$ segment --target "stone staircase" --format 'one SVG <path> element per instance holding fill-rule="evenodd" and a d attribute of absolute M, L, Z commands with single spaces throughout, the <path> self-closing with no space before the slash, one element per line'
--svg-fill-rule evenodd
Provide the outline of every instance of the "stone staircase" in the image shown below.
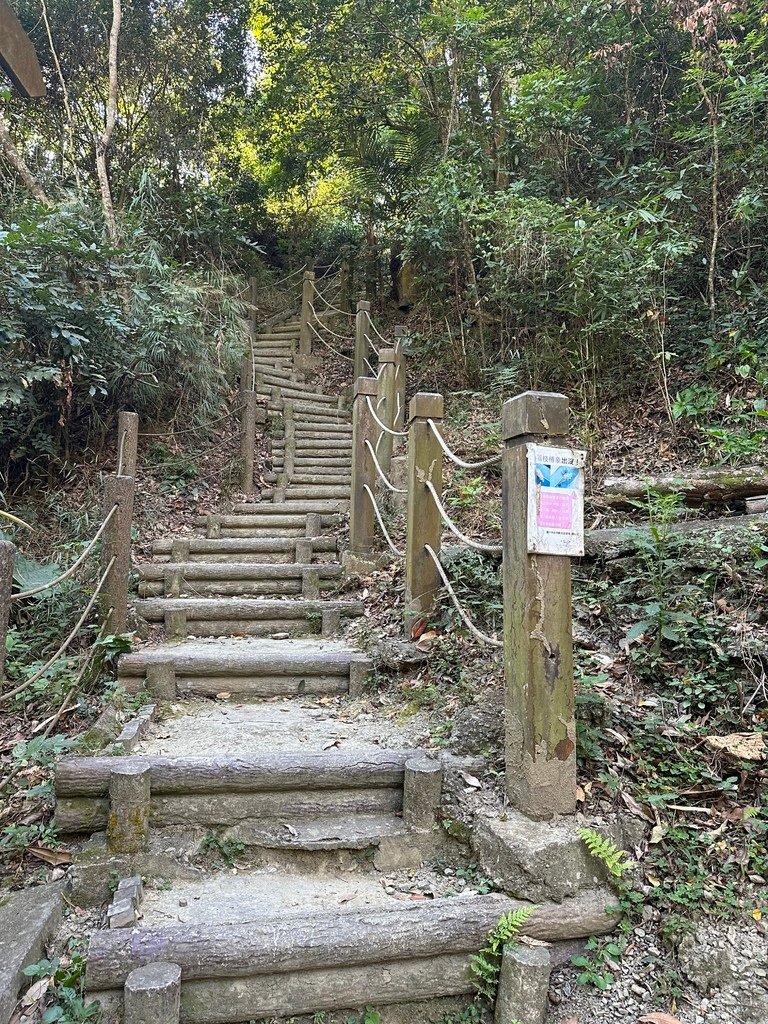
<path fill-rule="evenodd" d="M 355 709 L 372 667 L 367 655 L 338 636 L 345 619 L 364 614 L 363 604 L 334 593 L 342 575 L 336 536 L 349 503 L 351 418 L 340 399 L 309 387 L 296 367 L 299 325 L 292 321 L 254 339 L 256 383 L 274 433 L 271 490 L 227 513 L 198 519 L 199 535 L 158 540 L 150 563 L 140 566 L 137 613 L 165 629 L 166 641 L 145 644 L 119 659 L 118 681 L 131 694 L 146 692 L 150 703 L 107 754 L 62 758 L 55 777 L 59 831 L 82 837 L 71 898 L 97 904 L 120 882 L 106 919 L 90 938 L 86 991 L 101 1000 L 107 1019 L 222 1024 L 369 1006 L 399 1006 L 393 1021 L 427 1021 L 445 1007 L 443 1001 L 473 992 L 469 961 L 503 913 L 521 904 L 509 895 L 445 889 L 453 870 L 439 876 L 429 897 L 413 890 L 413 877 L 438 857 L 446 864 L 467 854 L 435 818 L 448 786 L 463 786 L 459 759 L 430 757 L 404 741 L 396 726 Z M 525 930 L 541 940 L 605 931 L 604 897 L 578 894 L 536 910 Z M 180 1011 L 168 1002 L 166 988 L 178 975 L 180 966 Z"/>

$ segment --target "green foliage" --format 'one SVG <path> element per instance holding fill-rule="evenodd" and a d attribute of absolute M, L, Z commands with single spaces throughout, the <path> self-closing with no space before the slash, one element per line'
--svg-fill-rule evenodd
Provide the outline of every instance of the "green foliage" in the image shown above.
<path fill-rule="evenodd" d="M 63 957 L 50 960 L 44 959 L 25 968 L 22 973 L 31 979 L 50 979 L 47 991 L 48 1004 L 42 1013 L 41 1024 L 83 1024 L 96 1018 L 100 1012 L 100 1006 L 97 1000 L 86 1005 L 84 998 L 84 984 L 86 959 L 82 939 L 70 939 L 67 950 Z"/>
<path fill-rule="evenodd" d="M 604 991 L 615 981 L 615 975 L 619 968 L 617 962 L 622 956 L 627 945 L 626 937 L 621 936 L 617 939 L 601 939 L 593 936 L 588 939 L 585 954 L 572 957 L 571 964 L 581 970 L 576 979 L 579 985 L 591 985 L 600 991 Z"/>
<path fill-rule="evenodd" d="M 204 836 L 200 845 L 200 853 L 204 855 L 214 855 L 218 857 L 229 867 L 234 866 L 237 857 L 245 851 L 246 847 L 245 843 L 230 837 L 225 837 L 219 834 L 209 833 Z"/>
<path fill-rule="evenodd" d="M 472 955 L 470 967 L 475 976 L 474 983 L 480 995 L 492 1003 L 495 999 L 498 983 L 504 946 L 513 941 L 536 908 L 532 907 L 522 907 L 501 916 L 497 925 L 489 934 L 485 945 L 478 954 Z"/>
<path fill-rule="evenodd" d="M 578 835 L 587 847 L 591 855 L 602 862 L 603 864 L 614 877 L 619 878 L 628 870 L 634 867 L 634 862 L 627 856 L 626 852 L 619 848 L 610 838 L 601 836 L 597 831 L 587 827 L 578 828 Z"/>
<path fill-rule="evenodd" d="M 7 206 L 0 221 L 0 353 L 0 471 L 7 476 L 40 457 L 66 458 L 73 444 L 100 443 L 117 410 L 127 406 L 154 420 L 175 412 L 180 394 L 203 422 L 218 412 L 245 337 L 242 307 L 235 284 L 216 271 L 199 272 L 179 264 L 169 253 L 164 240 L 149 233 L 140 206 L 123 216 L 121 246 L 106 243 L 92 205 L 71 198 L 51 208 L 28 203 Z"/>

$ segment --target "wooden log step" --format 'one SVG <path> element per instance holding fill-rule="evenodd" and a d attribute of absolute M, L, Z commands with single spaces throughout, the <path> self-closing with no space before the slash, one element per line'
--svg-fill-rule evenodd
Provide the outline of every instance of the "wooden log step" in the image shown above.
<path fill-rule="evenodd" d="M 291 339 L 294 335 L 298 338 L 300 333 L 294 328 L 289 330 L 279 331 L 274 331 L 267 333 L 262 333 L 255 336 L 255 343 L 266 342 L 281 341 L 285 339 Z"/>
<path fill-rule="evenodd" d="M 334 579 L 342 575 L 342 567 L 336 563 L 325 563 L 317 564 L 292 562 L 283 564 L 279 563 L 265 564 L 247 563 L 188 562 L 180 563 L 144 563 L 137 566 L 137 571 L 142 578 L 149 581 L 163 581 L 171 573 L 179 573 L 187 582 L 214 581 L 247 581 L 259 579 L 282 581 L 293 578 L 300 579 L 309 573 L 315 574 L 321 579 Z"/>
<path fill-rule="evenodd" d="M 253 366 L 256 373 L 262 373 L 266 381 L 270 377 L 272 382 L 279 385 L 287 381 L 293 382 L 295 372 L 291 367 L 287 366 L 284 368 L 276 368 L 270 363 L 266 362 L 262 363 L 258 362 L 254 362 Z"/>
<path fill-rule="evenodd" d="M 291 518 L 304 517 L 308 514 L 320 514 L 323 526 L 334 527 L 338 525 L 340 509 L 338 502 L 309 500 L 303 501 L 286 502 L 281 504 L 245 502 L 236 503 L 233 509 L 235 516 L 216 517 L 223 522 L 238 519 L 239 514 L 245 514 L 249 516 L 256 516 L 260 515 L 277 517 L 284 516 Z"/>
<path fill-rule="evenodd" d="M 347 472 L 341 472 L 337 470 L 327 472 L 311 470 L 302 466 L 303 472 L 296 471 L 291 479 L 290 484 L 291 487 L 298 484 L 305 485 L 316 484 L 322 487 L 333 486 L 345 486 L 348 488 L 351 482 L 351 469 Z"/>
<path fill-rule="evenodd" d="M 338 397 L 315 392 L 309 388 L 302 388 L 296 385 L 283 382 L 270 386 L 265 383 L 261 384 L 257 382 L 256 393 L 262 395 L 270 395 L 273 387 L 278 387 L 283 398 L 287 400 L 295 400 L 309 404 L 327 406 L 337 410 Z"/>
<path fill-rule="evenodd" d="M 299 577 L 282 579 L 278 578 L 231 580 L 225 579 L 192 581 L 182 578 L 177 585 L 173 582 L 169 585 L 166 580 L 142 582 L 138 583 L 138 594 L 140 598 L 171 596 L 190 597 L 236 597 L 251 598 L 292 595 L 305 595 L 316 596 L 333 588 L 334 580 L 320 579 L 307 584 Z"/>
<path fill-rule="evenodd" d="M 267 755 L 200 757 L 169 757 L 133 755 L 113 757 L 105 756 L 64 757 L 58 763 L 55 776 L 56 796 L 79 797 L 108 796 L 111 775 L 116 770 L 135 767 L 150 768 L 150 792 L 154 795 L 180 795 L 210 793 L 256 793 L 298 790 L 338 790 L 364 788 L 397 788 L 403 785 L 405 763 L 415 751 L 359 751 L 350 753 L 334 750 L 332 754 L 294 751 Z"/>
<path fill-rule="evenodd" d="M 186 560 L 216 562 L 228 560 L 238 563 L 251 562 L 261 564 L 269 562 L 290 563 L 296 561 L 296 539 L 278 537 L 262 538 L 226 538 L 213 539 L 194 537 L 185 537 L 176 540 L 165 538 L 155 541 L 152 546 L 153 554 L 161 564 L 168 564 L 172 557 L 174 542 Z M 313 539 L 312 548 L 313 560 L 334 555 L 337 550 L 336 537 L 321 536 Z"/>
<path fill-rule="evenodd" d="M 87 958 L 86 985 L 88 992 L 120 988 L 131 970 L 158 958 L 181 965 L 183 983 L 212 978 L 229 979 L 298 972 L 309 976 L 321 969 L 413 960 L 449 954 L 468 955 L 477 952 L 502 915 L 529 904 L 498 894 L 458 897 L 390 907 L 374 907 L 364 910 L 284 911 L 241 924 L 171 924 L 149 928 L 101 930 L 93 933 Z M 538 905 L 521 929 L 523 934 L 546 942 L 606 933 L 613 928 L 617 916 L 604 911 L 612 901 L 609 892 L 594 891 L 556 904 L 550 903 Z M 367 993 L 357 991 L 352 1006 L 367 1001 Z M 250 1019 L 251 1014 L 233 1014 L 221 1020 Z"/>
<path fill-rule="evenodd" d="M 296 457 L 301 457 L 301 452 L 314 451 L 321 453 L 343 452 L 352 454 L 352 439 L 340 438 L 327 438 L 319 431 L 316 437 L 310 437 L 306 436 L 296 439 Z M 285 447 L 285 439 L 279 438 L 272 441 L 272 447 L 275 452 L 282 452 Z"/>
<path fill-rule="evenodd" d="M 290 483 L 286 490 L 286 496 L 288 499 L 293 498 L 308 498 L 314 495 L 323 497 L 327 497 L 350 500 L 350 489 L 349 485 L 341 485 L 337 486 L 316 484 L 312 486 L 306 486 Z"/>
<path fill-rule="evenodd" d="M 344 458 L 315 458 L 303 457 L 299 459 L 294 459 L 294 472 L 314 472 L 332 475 L 339 472 L 351 471 L 351 460 Z M 274 469 L 279 472 L 284 463 L 284 458 L 275 456 L 271 461 Z"/>
<path fill-rule="evenodd" d="M 310 615 L 319 615 L 331 608 L 336 609 L 344 616 L 355 617 L 363 614 L 362 602 L 347 600 L 281 600 L 242 599 L 238 600 L 207 598 L 162 598 L 137 601 L 137 612 L 149 621 L 161 621 L 170 613 L 183 613 L 191 620 L 215 621 L 228 619 L 281 621 L 300 620 Z"/>
<path fill-rule="evenodd" d="M 377 788 L 318 790 L 275 790 L 251 793 L 227 792 L 152 795 L 150 802 L 150 826 L 156 830 L 175 826 L 225 827 L 248 821 L 271 821 L 282 822 L 293 819 L 398 812 L 402 807 L 402 787 L 381 787 Z M 59 797 L 56 803 L 55 820 L 60 831 L 69 834 L 100 831 L 106 828 L 109 815 L 109 801 L 107 797 Z"/>
<path fill-rule="evenodd" d="M 259 359 L 266 359 L 277 358 L 283 360 L 287 363 L 291 363 L 291 351 L 288 347 L 273 347 L 267 348 L 256 347 L 256 352 Z"/>
<path fill-rule="evenodd" d="M 339 510 L 335 503 L 330 508 L 327 503 L 316 502 L 312 504 L 325 506 L 321 508 L 285 510 L 282 504 L 266 503 L 236 503 L 233 515 L 211 517 L 203 516 L 195 520 L 197 525 L 206 527 L 211 525 L 225 527 L 269 526 L 280 534 L 283 528 L 298 527 L 306 527 L 307 515 L 314 513 L 321 514 L 323 527 L 332 527 L 338 524 Z"/>

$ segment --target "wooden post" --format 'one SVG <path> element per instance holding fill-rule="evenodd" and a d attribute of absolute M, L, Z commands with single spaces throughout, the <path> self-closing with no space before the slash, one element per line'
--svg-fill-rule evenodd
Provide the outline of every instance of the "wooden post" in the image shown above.
<path fill-rule="evenodd" d="M 395 389 L 396 377 L 395 348 L 384 348 L 379 351 L 379 374 L 377 378 L 377 396 L 375 402 L 376 413 L 380 420 L 391 429 L 394 429 L 395 405 L 396 400 Z M 393 450 L 393 436 L 375 425 L 376 429 L 375 434 L 376 440 L 372 442 L 376 451 L 377 458 L 385 474 L 389 475 Z"/>
<path fill-rule="evenodd" d="M 314 296 L 315 273 L 309 270 L 304 273 L 300 322 L 299 355 L 310 355 L 312 348 L 312 333 L 309 325 L 315 319 L 312 311 Z"/>
<path fill-rule="evenodd" d="M 506 791 L 511 804 L 530 817 L 547 818 L 559 813 L 574 813 L 576 805 L 576 758 L 575 705 L 572 654 L 571 560 L 565 556 L 527 554 L 528 442 L 540 443 L 543 437 L 562 438 L 568 431 L 568 400 L 562 394 L 527 392 L 505 402 L 502 415 L 503 464 L 503 561 L 506 700 Z"/>
<path fill-rule="evenodd" d="M 424 545 L 430 545 L 438 557 L 440 552 L 442 525 L 440 514 L 425 482 L 430 481 L 439 495 L 442 495 L 442 450 L 427 420 L 432 419 L 439 428 L 444 412 L 443 395 L 431 393 L 418 393 L 412 399 L 409 406 L 406 584 L 405 602 L 406 626 L 408 633 L 418 619 L 428 616 L 434 608 L 435 596 L 442 584 L 438 571 Z"/>
<path fill-rule="evenodd" d="M 407 333 L 405 326 L 395 326 L 394 330 L 395 346 L 395 410 L 394 429 L 403 431 L 405 422 L 406 410 L 406 370 L 404 348 L 404 344 Z"/>
<path fill-rule="evenodd" d="M 357 304 L 354 373 L 355 381 L 361 377 L 367 377 L 370 372 L 368 361 L 370 353 L 370 302 L 361 299 Z"/>
<path fill-rule="evenodd" d="M 341 264 L 340 273 L 340 281 L 339 308 L 346 312 L 351 312 L 351 269 L 349 260 L 343 260 Z"/>
<path fill-rule="evenodd" d="M 254 489 L 254 468 L 257 412 L 258 404 L 258 397 L 254 387 L 253 360 L 251 352 L 242 356 L 240 382 L 242 407 L 241 412 L 241 490 L 247 495 L 252 494 Z"/>
<path fill-rule="evenodd" d="M 360 377 L 356 379 L 353 409 L 353 439 L 350 517 L 350 549 L 354 555 L 368 555 L 372 552 L 375 533 L 375 515 L 369 495 L 364 490 L 366 484 L 373 493 L 375 486 L 375 469 L 365 444 L 366 439 L 373 444 L 376 436 L 375 424 L 371 415 L 368 399 L 373 403 L 376 399 L 377 380 L 373 378 Z"/>
<path fill-rule="evenodd" d="M 118 421 L 118 462 L 117 475 L 135 477 L 137 469 L 137 459 L 139 416 L 134 412 L 120 411 Z"/>
<path fill-rule="evenodd" d="M 6 640 L 10 615 L 13 574 L 15 555 L 15 547 L 10 541 L 0 541 L 0 694 L 3 690 L 4 680 L 4 669 L 6 653 Z"/>
<path fill-rule="evenodd" d="M 114 506 L 118 507 L 103 535 L 102 554 L 102 571 L 106 570 L 113 556 L 115 561 L 106 579 L 101 602 L 104 613 L 107 631 L 113 633 L 126 632 L 127 624 L 128 594 L 131 560 L 131 533 L 135 488 L 135 478 L 127 476 L 110 476 L 105 479 L 104 500 L 104 511 L 105 517 Z"/>

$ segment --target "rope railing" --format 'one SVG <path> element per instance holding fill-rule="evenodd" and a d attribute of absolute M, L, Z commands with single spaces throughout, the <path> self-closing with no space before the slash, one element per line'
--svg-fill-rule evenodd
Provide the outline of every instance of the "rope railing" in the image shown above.
<path fill-rule="evenodd" d="M 503 549 L 501 544 L 497 545 L 492 545 L 477 541 L 463 533 L 456 525 L 448 513 L 436 489 L 430 480 L 426 480 L 425 485 L 431 494 L 439 513 L 445 524 L 456 537 L 466 545 L 479 551 L 496 555 L 502 554 Z"/>
<path fill-rule="evenodd" d="M 394 430 L 389 427 L 379 418 L 372 402 L 370 396 L 366 396 L 368 407 L 373 418 L 379 428 L 388 434 L 394 437 L 408 437 L 408 431 L 400 431 Z"/>
<path fill-rule="evenodd" d="M 309 328 L 322 344 L 337 356 L 350 362 L 354 362 L 354 357 L 348 355 L 342 352 L 334 346 L 329 343 L 316 329 L 310 321 L 308 324 Z"/>
<path fill-rule="evenodd" d="M 313 304 L 310 302 L 309 307 L 316 321 L 320 326 L 324 330 L 338 339 L 354 343 L 355 339 L 353 336 L 348 336 L 340 334 L 331 329 L 329 326 L 321 321 Z"/>
<path fill-rule="evenodd" d="M 372 504 L 373 510 L 383 535 L 388 545 L 394 554 L 398 557 L 402 557 L 404 552 L 395 546 L 383 521 L 378 504 L 370 487 L 364 483 L 363 488 Z"/>
<path fill-rule="evenodd" d="M 380 340 L 387 348 L 392 347 L 392 342 L 388 339 L 383 336 L 376 326 L 375 323 L 371 317 L 369 317 L 369 322 L 371 327 Z"/>
<path fill-rule="evenodd" d="M 503 648 L 503 642 L 484 633 L 475 626 L 463 608 L 448 577 L 439 559 L 431 545 L 426 544 L 424 548 L 430 556 L 457 611 L 465 625 L 476 638 L 492 647 Z"/>
<path fill-rule="evenodd" d="M 428 419 L 427 421 L 441 448 L 447 457 L 457 465 L 465 469 L 479 469 L 484 467 L 501 461 L 502 454 L 500 453 L 478 462 L 472 463 L 463 460 L 450 449 L 441 434 L 437 426 L 432 419 Z"/>
<path fill-rule="evenodd" d="M 378 475 L 382 482 L 389 491 L 400 494 L 406 494 L 408 490 L 395 487 L 385 473 L 379 462 L 374 448 L 368 439 L 365 439 L 365 445 L 372 459 Z"/>
<path fill-rule="evenodd" d="M 67 579 L 71 577 L 84 562 L 93 550 L 103 534 L 112 518 L 117 512 L 118 507 L 115 503 L 110 510 L 96 533 L 85 549 L 72 565 L 64 572 L 54 579 L 46 583 L 28 590 L 15 593 L 11 595 L 11 601 L 26 599 L 58 586 Z"/>
<path fill-rule="evenodd" d="M 102 574 L 82 614 L 73 628 L 58 649 L 36 673 L 14 689 L 0 695 L 0 704 L 27 690 L 42 678 L 53 665 L 69 648 L 87 619 L 99 595 L 102 590 L 117 559 L 113 555 Z"/>
<path fill-rule="evenodd" d="M 346 311 L 336 306 L 327 299 L 317 287 L 316 283 L 313 280 L 312 284 L 314 293 L 319 297 L 328 308 L 331 309 L 338 314 L 355 319 L 357 313 Z"/>

